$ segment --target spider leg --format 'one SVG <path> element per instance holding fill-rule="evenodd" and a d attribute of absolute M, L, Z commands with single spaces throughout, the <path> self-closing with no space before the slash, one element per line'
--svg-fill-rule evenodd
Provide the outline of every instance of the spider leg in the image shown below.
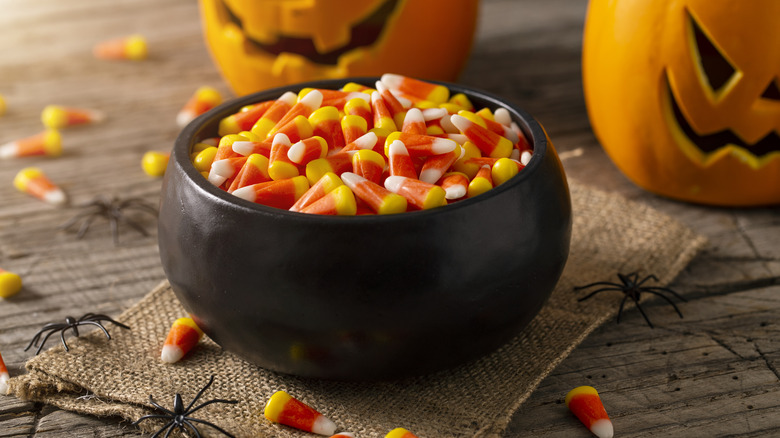
<path fill-rule="evenodd" d="M 168 437 L 174 428 L 175 424 L 175 420 L 172 420 L 169 422 L 156 432 L 151 438 L 156 438 L 162 432 L 167 430 L 165 437 Z"/>
<path fill-rule="evenodd" d="M 113 215 L 111 215 L 109 220 L 111 233 L 112 235 L 114 244 L 117 245 L 119 244 L 118 221 L 117 218 Z"/>
<path fill-rule="evenodd" d="M 183 430 L 184 426 L 186 426 L 190 428 L 195 434 L 197 438 L 201 438 L 201 436 L 198 430 L 190 421 L 195 419 L 190 419 L 186 417 L 184 417 L 180 426 Z"/>
<path fill-rule="evenodd" d="M 686 299 L 673 290 L 668 288 L 662 287 L 647 287 L 642 289 L 648 291 L 665 292 L 670 293 L 682 301 L 687 302 L 687 299 Z"/>
<path fill-rule="evenodd" d="M 618 325 L 620 322 L 625 303 L 628 297 L 628 295 L 624 295 L 623 299 L 622 299 L 619 307 L 616 321 Z"/>
<path fill-rule="evenodd" d="M 171 417 L 169 415 L 149 414 L 151 415 L 147 415 L 143 416 L 131 424 L 132 426 L 136 426 L 142 421 L 147 419 L 162 418 L 166 419 Z"/>
<path fill-rule="evenodd" d="M 234 438 L 234 436 L 223 429 L 219 427 L 212 423 L 202 420 L 191 418 L 187 418 L 187 420 L 197 422 L 211 427 L 217 430 L 228 437 L 233 438 Z"/>
<path fill-rule="evenodd" d="M 210 387 L 214 380 L 214 376 L 213 374 L 210 378 L 209 382 L 199 391 L 185 410 L 186 413 L 190 413 L 192 407 L 195 403 L 208 388 Z"/>
<path fill-rule="evenodd" d="M 62 344 L 65 349 L 66 352 L 70 350 L 65 340 L 65 336 L 64 335 L 67 329 L 67 327 L 60 332 L 60 336 Z M 72 328 L 76 336 L 78 337 L 78 332 L 75 325 Z"/>
<path fill-rule="evenodd" d="M 79 229 L 76 234 L 76 238 L 79 239 L 83 238 L 85 236 L 91 225 L 98 216 L 98 213 L 94 213 L 85 219 Z"/>
<path fill-rule="evenodd" d="M 674 309 L 681 319 L 683 316 L 679 309 L 673 301 L 668 297 L 656 291 L 650 290 L 646 291 L 655 295 L 659 296 L 665 300 L 670 304 L 671 304 Z"/>
<path fill-rule="evenodd" d="M 34 345 L 38 348 L 38 342 L 43 334 L 44 333 L 49 330 L 48 326 L 51 324 L 47 324 L 47 325 L 36 333 L 33 338 L 28 345 L 23 351 L 27 351 L 30 347 Z M 48 339 L 48 334 L 47 337 Z"/>
<path fill-rule="evenodd" d="M 239 402 L 236 400 L 231 400 L 215 399 L 206 402 L 194 408 L 190 409 L 188 408 L 186 411 L 188 415 L 206 406 L 215 403 L 219 403 L 236 404 Z"/>
<path fill-rule="evenodd" d="M 607 287 L 599 289 L 598 289 L 592 292 L 586 296 L 578 299 L 578 302 L 580 302 L 590 298 L 600 292 L 605 291 L 623 291 L 625 290 L 621 287 Z"/>
<path fill-rule="evenodd" d="M 103 325 L 98 322 L 88 320 L 86 321 L 81 321 L 80 324 L 87 324 L 96 326 L 102 330 L 109 340 L 110 339 L 111 339 L 109 332 L 107 331 Z"/>
<path fill-rule="evenodd" d="M 646 276 L 646 277 L 637 283 L 637 287 L 641 286 L 643 284 L 647 281 L 651 279 L 652 279 L 657 282 L 659 281 L 657 277 L 654 275 L 653 274 Z"/>
<path fill-rule="evenodd" d="M 151 395 L 149 397 L 149 402 L 157 409 L 166 413 L 170 416 L 177 416 L 175 415 L 177 414 L 172 411 L 165 408 L 154 401 Z"/>
<path fill-rule="evenodd" d="M 140 225 L 136 222 L 129 219 L 123 216 L 118 216 L 117 220 L 131 227 L 137 231 L 144 236 L 147 237 L 149 236 L 148 232 Z"/>
<path fill-rule="evenodd" d="M 595 282 L 587 285 L 574 287 L 574 290 L 580 290 L 588 288 L 593 286 L 600 285 L 610 286 L 621 287 L 621 289 L 624 285 L 612 282 Z"/>
<path fill-rule="evenodd" d="M 176 421 L 174 418 L 167 426 L 167 431 L 165 435 L 164 434 L 164 438 L 168 438 L 175 428 L 177 426 L 181 427 Z M 159 434 L 162 430 L 158 432 Z"/>
<path fill-rule="evenodd" d="M 83 316 L 80 320 L 105 321 L 110 322 L 113 324 L 125 329 L 130 329 L 130 327 L 117 321 L 106 315 L 102 314 L 94 314 L 90 313 Z"/>
<path fill-rule="evenodd" d="M 123 209 L 129 207 L 137 208 L 139 212 L 140 211 L 146 212 L 152 214 L 157 217 L 158 213 L 157 209 L 138 198 L 129 198 L 122 202 L 118 208 Z"/>
<path fill-rule="evenodd" d="M 99 214 L 100 210 L 96 208 L 92 208 L 92 209 L 85 211 L 80 212 L 75 215 L 65 222 L 59 226 L 59 229 L 65 230 L 71 227 L 77 223 L 82 218 L 86 216 L 94 215 L 95 214 Z"/>
<path fill-rule="evenodd" d="M 639 310 L 642 315 L 647 323 L 650 327 L 650 328 L 654 328 L 653 324 L 651 322 L 643 309 L 640 304 L 639 301 L 638 297 L 633 299 L 635 300 L 634 301 L 638 310 Z"/>

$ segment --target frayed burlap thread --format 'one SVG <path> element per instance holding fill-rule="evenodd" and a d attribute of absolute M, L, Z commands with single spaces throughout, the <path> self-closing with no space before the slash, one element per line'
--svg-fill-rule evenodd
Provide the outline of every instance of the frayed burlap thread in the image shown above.
<path fill-rule="evenodd" d="M 686 266 L 706 241 L 673 219 L 645 205 L 571 183 L 574 218 L 570 257 L 560 282 L 540 314 L 517 337 L 493 353 L 464 366 L 417 378 L 375 383 L 338 382 L 299 378 L 267 371 L 226 352 L 207 338 L 185 359 L 170 366 L 159 361 L 160 348 L 174 319 L 186 315 L 167 283 L 161 284 L 117 319 L 133 329 L 113 331 L 110 342 L 99 330 L 69 341 L 70 353 L 57 346 L 28 361 L 26 374 L 11 379 L 11 391 L 20 398 L 45 402 L 67 410 L 102 416 L 118 416 L 133 421 L 150 412 L 148 401 L 150 394 L 161 405 L 172 408 L 174 394 L 181 393 L 186 404 L 213 374 L 216 380 L 200 401 L 216 398 L 239 400 L 236 405 L 212 404 L 197 414 L 240 437 L 304 437 L 312 435 L 268 422 L 263 416 L 264 405 L 272 393 L 283 389 L 333 419 L 342 431 L 352 431 L 359 437 L 381 438 L 394 427 L 405 427 L 421 437 L 500 437 L 512 416 L 542 380 L 593 330 L 615 315 L 619 294 L 603 294 L 580 304 L 572 287 L 596 281 L 615 281 L 617 273 L 655 274 L 666 285 Z M 150 433 L 163 424 L 145 420 L 140 426 Z M 204 436 L 218 436 L 205 425 L 199 429 Z"/>

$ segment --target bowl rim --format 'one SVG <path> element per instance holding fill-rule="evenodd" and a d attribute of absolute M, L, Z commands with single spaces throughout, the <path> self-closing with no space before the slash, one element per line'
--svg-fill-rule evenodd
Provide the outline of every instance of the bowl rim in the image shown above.
<path fill-rule="evenodd" d="M 304 221 L 346 223 L 364 223 L 375 224 L 408 220 L 416 220 L 424 216 L 446 215 L 482 202 L 499 195 L 528 180 L 541 168 L 548 151 L 548 137 L 542 126 L 535 118 L 512 102 L 505 100 L 497 95 L 477 88 L 450 82 L 430 80 L 424 81 L 449 87 L 451 94 L 462 93 L 486 102 L 494 108 L 503 107 L 507 109 L 533 147 L 533 155 L 528 164 L 516 175 L 504 183 L 478 196 L 465 199 L 437 208 L 384 215 L 356 215 L 352 216 L 320 215 L 290 211 L 245 200 L 220 189 L 209 182 L 193 165 L 190 156 L 191 148 L 210 122 L 217 121 L 238 111 L 241 107 L 266 100 L 275 99 L 287 91 L 299 92 L 302 88 L 324 88 L 337 89 L 347 83 L 352 82 L 370 86 L 381 78 L 377 76 L 360 76 L 302 82 L 260 91 L 229 100 L 198 116 L 181 130 L 174 143 L 171 163 L 179 166 L 183 172 L 202 194 L 219 202 L 230 204 L 235 208 L 255 212 L 266 215 L 276 215 L 289 219 Z"/>

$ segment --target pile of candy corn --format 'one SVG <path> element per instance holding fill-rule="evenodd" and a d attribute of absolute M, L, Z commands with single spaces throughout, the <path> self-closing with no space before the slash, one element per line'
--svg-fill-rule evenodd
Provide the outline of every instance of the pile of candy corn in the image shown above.
<path fill-rule="evenodd" d="M 384 74 L 373 88 L 350 82 L 338 90 L 305 88 L 298 93 L 287 92 L 276 99 L 250 105 L 220 121 L 218 138 L 205 139 L 193 147 L 190 158 L 196 169 L 214 185 L 240 198 L 265 205 L 299 212 L 330 215 L 387 214 L 434 208 L 478 195 L 510 179 L 523 169 L 532 157 L 532 148 L 506 108 L 476 110 L 466 95 L 459 93 L 451 96 L 448 87 L 394 74 Z"/>

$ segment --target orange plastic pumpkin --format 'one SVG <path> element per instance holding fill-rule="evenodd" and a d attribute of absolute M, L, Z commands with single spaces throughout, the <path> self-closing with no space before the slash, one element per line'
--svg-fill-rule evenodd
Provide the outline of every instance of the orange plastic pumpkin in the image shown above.
<path fill-rule="evenodd" d="M 354 76 L 374 76 L 389 72 L 422 78 L 453 81 L 462 68 L 468 56 L 477 20 L 478 0 L 200 0 L 201 16 L 206 40 L 212 55 L 222 73 L 236 93 L 241 94 L 303 81 Z"/>
<path fill-rule="evenodd" d="M 656 193 L 681 200 L 725 206 L 744 206 L 780 203 L 780 33 L 780 2 L 776 0 L 639 0 L 627 1 L 591 0 L 586 21 L 583 46 L 583 85 L 591 124 L 604 149 L 620 170 L 639 186 Z"/>

